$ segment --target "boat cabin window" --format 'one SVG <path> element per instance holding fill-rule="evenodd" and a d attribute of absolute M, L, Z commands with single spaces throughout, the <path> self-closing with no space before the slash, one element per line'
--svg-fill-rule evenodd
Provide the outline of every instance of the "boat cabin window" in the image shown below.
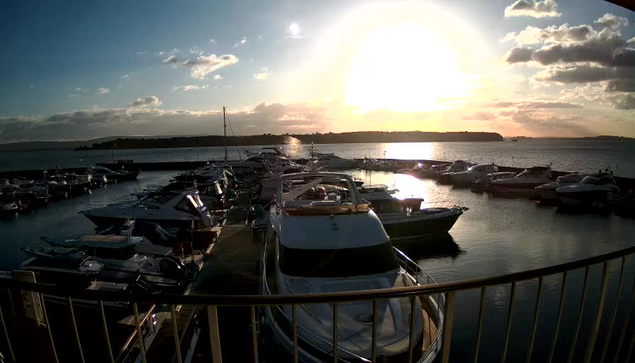
<path fill-rule="evenodd" d="M 597 185 L 599 181 L 598 177 L 588 176 L 581 181 L 581 184 Z"/>
<path fill-rule="evenodd" d="M 305 249 L 289 248 L 280 243 L 280 269 L 282 273 L 292 276 L 311 277 L 341 277 L 378 274 L 397 269 L 400 267 L 391 243 L 387 243 L 365 247 L 341 249 Z"/>
<path fill-rule="evenodd" d="M 192 214 L 199 214 L 198 208 L 202 207 L 203 205 L 202 201 L 196 196 L 191 195 L 187 195 L 174 207 L 178 210 Z"/>

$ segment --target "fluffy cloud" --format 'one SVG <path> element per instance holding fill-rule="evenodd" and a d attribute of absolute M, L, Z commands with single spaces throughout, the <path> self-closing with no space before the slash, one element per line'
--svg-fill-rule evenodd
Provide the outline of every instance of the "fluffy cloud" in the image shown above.
<path fill-rule="evenodd" d="M 565 108 L 582 108 L 583 106 L 579 104 L 569 102 L 549 101 L 496 101 L 486 104 L 485 103 L 485 107 L 494 108 L 515 108 L 528 110 L 535 109 Z"/>
<path fill-rule="evenodd" d="M 144 107 L 131 107 L 133 108 L 95 109 L 57 114 L 46 117 L 22 117 L 0 118 L 0 142 L 39 140 L 84 139 L 116 135 L 195 135 L 222 134 L 222 110 L 206 111 L 166 110 Z M 327 113 L 327 107 L 302 104 L 268 104 L 262 103 L 251 109 L 227 112 L 233 128 L 237 134 L 259 134 L 265 132 L 277 133 L 298 132 L 312 132 L 332 129 L 331 120 Z M 136 103 L 143 105 L 160 103 L 156 97 L 150 96 L 145 99 L 139 99 Z"/>
<path fill-rule="evenodd" d="M 613 104 L 615 109 L 620 110 L 631 110 L 635 109 L 635 97 L 631 94 L 626 94 L 615 97 L 611 100 L 612 104 Z"/>
<path fill-rule="evenodd" d="M 595 31 L 592 27 L 588 25 L 571 26 L 566 23 L 559 26 L 553 25 L 546 28 L 540 28 L 529 26 L 517 33 L 513 32 L 509 33 L 501 39 L 501 42 L 505 42 L 514 41 L 519 44 L 524 45 L 529 44 L 550 43 L 563 43 L 584 41 L 593 36 L 598 36 L 599 33 Z"/>
<path fill-rule="evenodd" d="M 107 88 L 101 87 L 103 88 L 98 88 L 95 93 L 95 94 L 99 95 L 103 95 L 107 94 L 111 92 L 109 88 Z"/>
<path fill-rule="evenodd" d="M 475 112 L 475 113 L 464 115 L 461 116 L 461 119 L 466 120 L 477 120 L 482 121 L 495 119 L 496 117 L 497 116 L 493 113 L 489 112 Z"/>
<path fill-rule="evenodd" d="M 611 14 L 607 13 L 593 23 L 600 25 L 600 27 L 612 29 L 617 29 L 623 26 L 628 26 L 629 24 L 628 19 Z"/>
<path fill-rule="evenodd" d="M 172 92 L 181 91 L 179 90 L 186 91 L 192 91 L 205 89 L 209 87 L 209 84 L 205 84 L 207 85 L 198 86 L 200 85 L 193 85 L 177 86 L 172 88 Z"/>
<path fill-rule="evenodd" d="M 224 78 L 220 75 L 216 74 L 217 75 L 214 75 L 213 79 L 216 80 L 220 80 Z"/>
<path fill-rule="evenodd" d="M 518 0 L 506 8 L 504 13 L 506 18 L 507 17 L 528 16 L 537 18 L 550 17 L 558 17 L 562 15 L 557 12 L 557 4 L 555 0 L 546 0 L 542 1 L 532 0 Z"/>
<path fill-rule="evenodd" d="M 217 70 L 230 65 L 236 64 L 239 60 L 235 55 L 229 54 L 222 55 L 217 57 L 214 53 L 207 56 L 201 55 L 194 58 L 181 59 L 175 55 L 171 55 L 163 60 L 163 63 L 171 66 L 175 68 L 186 68 L 190 70 L 191 77 L 197 79 L 203 79 L 209 74 Z"/>
<path fill-rule="evenodd" d="M 510 50 L 506 55 L 506 61 L 509 63 L 525 63 L 531 61 L 533 56 L 533 50 L 529 48 L 515 47 Z"/>
<path fill-rule="evenodd" d="M 233 47 L 235 48 L 239 48 L 237 47 L 244 45 L 248 42 L 248 39 L 245 37 L 243 37 L 240 41 L 236 42 Z"/>
<path fill-rule="evenodd" d="M 270 75 L 269 69 L 267 67 L 263 67 L 261 70 L 261 72 L 253 74 L 253 78 L 257 79 L 258 80 L 263 80 L 267 79 Z"/>
<path fill-rule="evenodd" d="M 156 107 L 157 107 L 163 104 L 162 103 L 156 96 L 152 95 L 151 95 L 143 99 L 144 98 L 139 98 L 131 104 L 131 107 L 135 108 Z"/>

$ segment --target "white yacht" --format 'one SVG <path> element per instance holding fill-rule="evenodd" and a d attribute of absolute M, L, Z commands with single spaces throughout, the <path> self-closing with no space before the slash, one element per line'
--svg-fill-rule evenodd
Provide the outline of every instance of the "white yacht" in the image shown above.
<path fill-rule="evenodd" d="M 446 175 L 449 183 L 455 185 L 470 185 L 478 181 L 486 180 L 488 174 L 494 173 L 498 172 L 498 167 L 493 164 L 478 164 L 476 165 L 470 166 L 467 170 L 463 171 L 455 172 L 451 172 Z"/>
<path fill-rule="evenodd" d="M 442 184 L 446 184 L 449 183 L 449 179 L 448 175 L 452 173 L 467 171 L 472 164 L 463 160 L 457 160 L 448 165 L 443 166 L 439 168 L 435 168 L 436 174 L 437 172 L 438 182 Z"/>
<path fill-rule="evenodd" d="M 162 192 L 151 193 L 137 201 L 133 202 L 115 204 L 108 206 L 80 212 L 99 227 L 104 228 L 123 225 L 128 220 L 144 221 L 157 223 L 164 227 L 179 227 L 188 228 L 193 226 L 197 229 L 212 226 L 213 222 L 209 212 L 196 191 L 187 191 L 182 193 Z"/>
<path fill-rule="evenodd" d="M 552 181 L 551 176 L 551 166 L 536 166 L 525 169 L 524 171 L 512 178 L 506 179 L 493 180 L 486 185 L 486 191 L 493 193 L 510 194 L 529 194 L 534 195 L 536 187 Z"/>
<path fill-rule="evenodd" d="M 446 206 L 421 209 L 423 198 L 415 198 L 399 199 L 394 197 L 385 185 L 372 185 L 358 189 L 362 198 L 370 203 L 373 210 L 379 218 L 392 241 L 412 239 L 428 235 L 447 233 L 454 225 L 467 208 L 449 204 Z"/>
<path fill-rule="evenodd" d="M 328 293 L 413 286 L 418 281 L 400 266 L 397 254 L 379 220 L 368 204 L 363 200 L 350 176 L 343 174 L 311 172 L 285 175 L 280 177 L 276 204 L 270 209 L 271 223 L 263 250 L 261 292 L 266 295 Z M 407 298 L 392 298 L 379 301 L 377 313 L 376 358 L 384 362 L 399 361 L 408 358 L 411 314 L 411 300 Z M 363 302 L 339 303 L 337 316 L 338 356 L 341 361 L 370 362 L 371 358 L 373 307 L 372 300 Z M 301 362 L 323 362 L 333 360 L 333 309 L 328 303 L 297 306 L 298 349 Z M 415 362 L 433 362 L 440 346 L 443 316 L 438 301 L 428 297 L 416 297 L 412 301 L 417 307 L 413 317 Z M 293 352 L 293 339 L 290 334 L 292 306 L 264 307 L 261 312 L 261 320 L 265 328 L 265 334 L 289 352 Z M 434 325 L 432 334 L 427 334 L 429 325 Z"/>
<path fill-rule="evenodd" d="M 556 189 L 557 195 L 563 204 L 591 204 L 611 201 L 620 193 L 620 189 L 616 184 L 615 180 L 612 173 L 599 173 L 584 177 L 580 183 L 573 184 L 562 186 Z"/>
<path fill-rule="evenodd" d="M 536 192 L 539 199 L 546 202 L 555 201 L 559 201 L 560 199 L 555 191 L 562 186 L 580 183 L 586 175 L 577 173 L 571 173 L 557 177 L 555 181 L 551 182 L 535 187 Z"/>
<path fill-rule="evenodd" d="M 233 175 L 231 172 L 231 166 L 220 167 L 214 164 L 210 164 L 192 171 L 184 172 L 177 174 L 174 179 L 183 182 L 197 182 L 210 183 L 217 182 L 221 183 L 223 188 L 227 187 L 229 185 L 229 181 L 233 179 Z"/>
<path fill-rule="evenodd" d="M 359 167 L 359 162 L 355 160 L 341 158 L 333 153 L 328 153 L 312 152 L 311 158 L 312 162 L 318 164 L 318 166 L 323 167 L 327 170 L 355 169 Z"/>

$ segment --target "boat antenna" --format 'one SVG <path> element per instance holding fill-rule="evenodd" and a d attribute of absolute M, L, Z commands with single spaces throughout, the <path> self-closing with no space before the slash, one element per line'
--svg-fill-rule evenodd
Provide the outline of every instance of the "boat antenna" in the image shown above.
<path fill-rule="evenodd" d="M 226 164 L 228 160 L 227 145 L 227 135 L 226 112 L 226 108 L 227 107 L 223 106 L 223 110 L 224 136 L 224 160 Z"/>

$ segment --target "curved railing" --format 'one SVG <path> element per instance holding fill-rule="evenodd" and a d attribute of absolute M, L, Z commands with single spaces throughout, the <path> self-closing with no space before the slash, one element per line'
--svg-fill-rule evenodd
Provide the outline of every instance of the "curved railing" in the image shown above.
<path fill-rule="evenodd" d="M 511 290 L 503 350 L 502 361 L 507 360 L 516 288 L 518 282 L 538 279 L 538 287 L 528 356 L 530 360 L 534 346 L 542 294 L 543 281 L 545 277 L 562 275 L 562 283 L 558 313 L 548 361 L 552 362 L 562 319 L 568 272 L 584 268 L 585 273 L 578 320 L 569 357 L 573 357 L 579 335 L 589 279 L 589 268 L 602 263 L 603 268 L 597 304 L 584 354 L 584 362 L 604 360 L 612 337 L 623 287 L 626 258 L 635 252 L 635 246 L 592 257 L 551 266 L 497 276 L 453 282 L 392 289 L 315 294 L 293 295 L 134 295 L 103 291 L 77 291 L 65 290 L 57 286 L 6 279 L 0 279 L 0 288 L 25 291 L 67 297 L 72 312 L 72 299 L 93 300 L 100 309 L 103 317 L 103 301 L 130 302 L 134 308 L 138 332 L 141 321 L 137 311 L 137 303 L 174 306 L 179 305 L 197 305 L 207 307 L 211 354 L 215 363 L 221 362 L 220 335 L 216 308 L 226 306 L 242 306 L 251 308 L 252 342 L 254 353 L 254 361 L 258 361 L 258 329 L 255 311 L 256 307 L 267 306 L 330 303 L 336 309 L 338 303 L 367 300 L 372 301 L 400 297 L 413 297 L 422 295 L 441 294 L 445 297 L 445 316 L 443 330 L 442 362 L 450 361 L 450 349 L 452 342 L 452 329 L 455 315 L 456 293 L 480 288 L 481 292 L 476 335 L 476 349 L 474 361 L 478 360 L 483 326 L 483 306 L 486 289 L 494 286 L 511 285 Z M 635 335 L 627 332 L 635 291 L 632 287 L 621 332 L 616 349 L 611 349 L 616 361 L 629 361 L 635 340 Z M 610 264 L 615 260 L 621 260 L 615 305 L 605 310 Z M 607 335 L 602 350 L 595 350 L 602 317 L 607 312 L 610 318 Z M 4 334 L 10 348 L 15 339 L 5 327 Z M 628 351 L 624 352 L 624 341 L 629 335 L 632 339 Z M 145 350 L 141 348 L 142 362 L 146 359 L 144 355 Z M 4 317 L 0 310 L 0 318 L 6 328 Z M 11 357 L 12 353 L 3 352 L 5 356 Z M 78 338 L 78 348 L 81 352 L 81 345 Z M 180 353 L 180 345 L 174 348 Z M 336 355 L 334 361 L 339 362 Z M 337 347 L 336 336 L 334 342 Z"/>

